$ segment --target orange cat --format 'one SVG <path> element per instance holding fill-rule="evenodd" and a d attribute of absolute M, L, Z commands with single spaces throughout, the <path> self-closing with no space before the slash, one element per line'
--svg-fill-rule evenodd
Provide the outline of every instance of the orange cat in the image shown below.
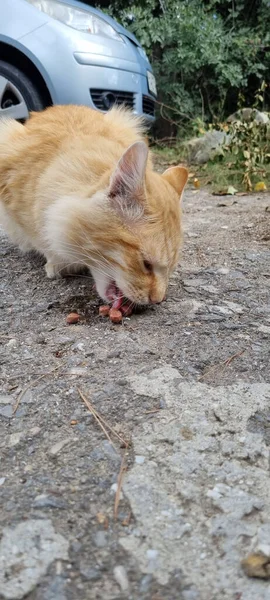
<path fill-rule="evenodd" d="M 51 278 L 68 270 L 72 272 L 84 266 L 89 267 L 95 281 L 98 293 L 107 302 L 121 303 L 124 296 L 138 305 L 162 301 L 165 295 L 169 277 L 177 263 L 181 238 L 180 199 L 187 180 L 187 169 L 180 167 L 170 168 L 161 175 L 154 172 L 145 140 L 141 121 L 125 109 L 115 108 L 105 114 L 80 106 L 57 106 L 32 115 L 25 126 L 11 120 L 0 122 L 0 221 L 12 240 L 24 251 L 34 249 L 46 257 L 46 274 Z"/>

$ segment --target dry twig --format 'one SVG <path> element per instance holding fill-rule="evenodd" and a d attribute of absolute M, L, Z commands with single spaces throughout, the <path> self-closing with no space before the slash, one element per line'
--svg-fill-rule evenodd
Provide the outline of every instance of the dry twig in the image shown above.
<path fill-rule="evenodd" d="M 227 358 L 227 359 L 216 365 L 214 365 L 207 370 L 199 379 L 199 381 L 200 381 L 206 377 L 211 373 L 213 373 L 220 369 L 221 368 L 223 372 L 225 368 L 230 365 L 232 361 L 236 358 L 240 357 L 246 350 L 247 349 L 244 349 L 240 351 Z"/>
<path fill-rule="evenodd" d="M 115 447 L 106 429 L 107 428 L 110 432 L 111 430 L 112 434 L 116 436 L 121 443 L 122 444 L 127 448 L 129 445 L 129 443 L 117 433 L 113 427 L 102 417 L 85 396 L 80 389 L 81 388 L 78 388 L 78 392 L 80 396 L 86 405 L 88 409 L 94 417 L 97 422 L 98 422 L 100 426 L 107 438 L 110 442 Z"/>

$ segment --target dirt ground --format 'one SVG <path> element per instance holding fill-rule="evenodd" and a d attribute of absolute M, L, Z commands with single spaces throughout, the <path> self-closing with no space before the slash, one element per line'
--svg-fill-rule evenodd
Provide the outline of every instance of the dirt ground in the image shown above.
<path fill-rule="evenodd" d="M 167 302 L 124 320 L 123 325 L 114 325 L 98 316 L 98 303 L 90 278 L 77 277 L 54 281 L 46 280 L 41 260 L 33 256 L 22 256 L 1 233 L 0 410 L 0 598 L 38 600 L 266 600 L 270 598 L 270 532 L 269 455 L 270 433 L 270 197 L 264 194 L 231 198 L 211 196 L 208 191 L 188 189 L 183 202 L 184 245 L 181 263 L 170 284 Z M 261 576 L 250 579 L 240 562 L 253 553 L 260 554 L 260 567 L 250 572 Z M 104 420 L 105 432 L 80 397 L 79 389 Z M 82 317 L 78 325 L 66 326 L 66 315 L 76 309 Z"/>

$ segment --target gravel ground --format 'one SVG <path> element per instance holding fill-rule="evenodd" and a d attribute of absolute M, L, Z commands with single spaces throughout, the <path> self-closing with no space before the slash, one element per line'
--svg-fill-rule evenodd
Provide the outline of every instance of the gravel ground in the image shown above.
<path fill-rule="evenodd" d="M 270 596 L 270 497 L 269 490 L 270 390 L 269 346 L 270 334 L 270 196 L 213 197 L 206 191 L 187 190 L 184 201 L 185 242 L 180 266 L 171 283 L 166 303 L 139 313 L 117 326 L 98 316 L 98 302 L 89 277 L 47 281 L 40 258 L 23 256 L 0 234 L 1 269 L 0 398 L 0 527 L 0 599 L 55 600 L 268 600 Z M 78 388 L 105 421 L 107 436 L 79 394 Z M 66 315 L 76 309 L 81 316 L 79 324 L 66 326 Z M 247 557 L 245 570 L 240 562 Z"/>

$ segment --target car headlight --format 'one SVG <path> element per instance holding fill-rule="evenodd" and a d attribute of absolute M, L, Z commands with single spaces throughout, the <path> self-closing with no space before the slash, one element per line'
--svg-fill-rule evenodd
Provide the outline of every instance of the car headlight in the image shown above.
<path fill-rule="evenodd" d="M 52 18 L 57 20 L 75 29 L 85 33 L 106 37 L 123 42 L 123 40 L 119 34 L 115 31 L 113 27 L 104 20 L 98 17 L 94 14 L 85 10 L 76 8 L 58 0 L 26 0 L 31 4 L 41 11 L 45 13 Z"/>

